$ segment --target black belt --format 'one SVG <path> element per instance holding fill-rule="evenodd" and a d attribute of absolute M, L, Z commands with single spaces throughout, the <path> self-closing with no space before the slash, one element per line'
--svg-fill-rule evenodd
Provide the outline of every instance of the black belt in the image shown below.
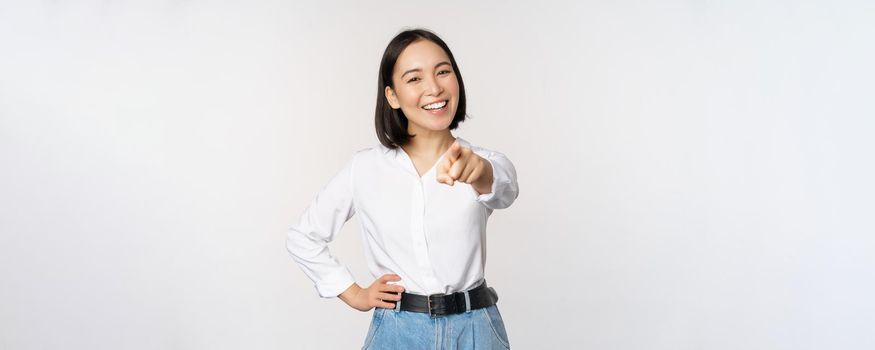
<path fill-rule="evenodd" d="M 485 280 L 479 286 L 467 291 L 467 299 L 466 292 L 458 292 L 451 294 L 434 294 L 427 296 L 402 292 L 400 306 L 396 305 L 396 309 L 413 312 L 426 313 L 433 316 L 440 316 L 460 313 L 472 310 L 488 307 L 496 304 L 498 300 L 497 294 L 493 288 L 487 286 Z"/>

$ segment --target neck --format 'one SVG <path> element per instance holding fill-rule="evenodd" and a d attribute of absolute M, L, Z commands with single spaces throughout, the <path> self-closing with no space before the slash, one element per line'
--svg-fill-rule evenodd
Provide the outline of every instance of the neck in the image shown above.
<path fill-rule="evenodd" d="M 411 134 L 417 135 L 411 138 L 409 142 L 401 147 L 410 155 L 429 157 L 440 157 L 451 146 L 455 139 L 449 129 L 439 130 L 441 131 L 421 130 L 407 130 Z"/>

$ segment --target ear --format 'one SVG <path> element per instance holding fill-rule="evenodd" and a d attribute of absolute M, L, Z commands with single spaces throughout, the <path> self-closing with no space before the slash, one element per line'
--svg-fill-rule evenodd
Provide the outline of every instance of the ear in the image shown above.
<path fill-rule="evenodd" d="M 387 86 L 386 85 L 384 92 L 386 98 L 390 105 L 393 109 L 399 109 L 400 107 L 400 103 L 399 103 L 394 91 L 391 87 Z"/>

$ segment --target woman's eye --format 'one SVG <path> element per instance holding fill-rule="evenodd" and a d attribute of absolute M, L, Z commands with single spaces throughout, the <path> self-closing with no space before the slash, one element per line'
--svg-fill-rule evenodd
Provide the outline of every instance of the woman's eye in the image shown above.
<path fill-rule="evenodd" d="M 411 78 L 409 81 L 408 79 L 408 83 L 413 82 L 419 80 L 419 78 L 418 77 L 415 77 Z"/>
<path fill-rule="evenodd" d="M 441 71 L 437 74 L 448 74 L 451 72 L 448 70 L 444 70 L 442 71 Z"/>

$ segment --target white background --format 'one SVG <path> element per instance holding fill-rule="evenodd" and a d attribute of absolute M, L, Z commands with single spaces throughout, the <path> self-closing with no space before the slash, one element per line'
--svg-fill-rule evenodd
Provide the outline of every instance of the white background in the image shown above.
<path fill-rule="evenodd" d="M 315 194 L 356 150 L 376 144 L 373 121 L 378 63 L 385 45 L 402 28 L 421 25 L 440 34 L 454 51 L 468 90 L 469 118 L 455 135 L 506 154 L 517 167 L 521 192 L 513 207 L 495 212 L 490 220 L 488 278 L 496 290 L 514 349 L 875 349 L 875 255 L 873 133 L 875 129 L 875 3 L 868 1 L 700 1 L 467 2 L 115 1 L 0 1 L 0 13 L 0 349 L 355 349 L 363 342 L 371 314 L 352 310 L 339 300 L 322 300 L 285 250 L 285 234 Z M 355 217 L 331 248 L 365 285 L 369 283 Z"/>

